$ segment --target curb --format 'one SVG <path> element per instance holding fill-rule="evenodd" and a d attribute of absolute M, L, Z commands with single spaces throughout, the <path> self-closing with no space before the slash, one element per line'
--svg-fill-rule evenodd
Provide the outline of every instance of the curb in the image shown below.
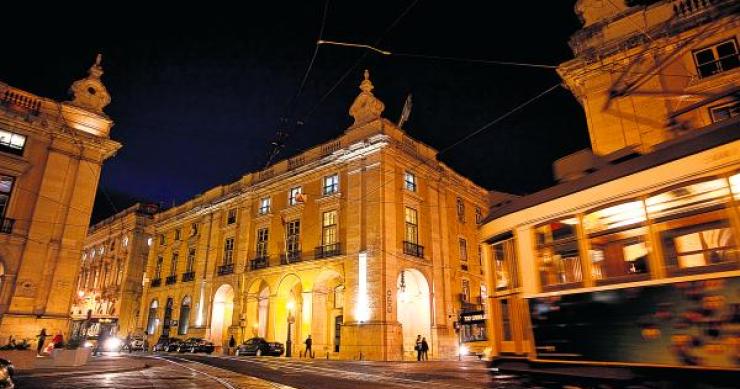
<path fill-rule="evenodd" d="M 120 373 L 143 370 L 152 367 L 148 364 L 143 364 L 143 365 L 118 369 L 96 370 L 51 372 L 38 373 L 34 374 L 16 374 L 13 378 L 23 379 L 26 378 L 57 377 L 80 376 L 108 373 Z"/>

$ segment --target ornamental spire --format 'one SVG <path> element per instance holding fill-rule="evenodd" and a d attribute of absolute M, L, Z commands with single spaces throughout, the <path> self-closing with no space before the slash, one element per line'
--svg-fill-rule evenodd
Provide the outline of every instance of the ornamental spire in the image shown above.
<path fill-rule="evenodd" d="M 350 108 L 349 112 L 355 121 L 352 127 L 364 124 L 379 119 L 385 107 L 383 102 L 374 96 L 372 92 L 374 86 L 370 80 L 369 71 L 365 69 L 364 74 L 364 79 L 361 83 L 359 88 L 361 91 L 354 101 Z"/>
<path fill-rule="evenodd" d="M 104 114 L 102 109 L 110 103 L 111 98 L 105 86 L 101 81 L 101 77 L 104 72 L 101 65 L 102 59 L 102 54 L 97 54 L 94 64 L 89 68 L 87 77 L 73 83 L 69 90 L 73 97 L 71 104 L 95 113 Z"/>

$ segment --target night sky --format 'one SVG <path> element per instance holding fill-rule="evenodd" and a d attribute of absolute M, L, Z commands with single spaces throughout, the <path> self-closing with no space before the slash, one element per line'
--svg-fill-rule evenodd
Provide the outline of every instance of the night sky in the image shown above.
<path fill-rule="evenodd" d="M 115 122 L 111 137 L 124 144 L 119 153 L 104 165 L 101 185 L 119 210 L 135 199 L 146 199 L 166 204 L 179 203 L 214 186 L 234 181 L 245 173 L 262 168 L 281 117 L 293 118 L 282 127 L 291 134 L 278 160 L 340 135 L 352 123 L 347 111 L 357 93 L 363 70 L 369 68 L 376 95 L 386 103 L 385 117 L 396 122 L 407 94 L 413 93 L 413 111 L 404 129 L 412 136 L 440 150 L 560 81 L 554 70 L 379 55 L 361 49 L 321 46 L 302 93 L 291 105 L 318 39 L 325 0 L 299 1 L 245 2 L 246 10 L 214 5 L 209 11 L 198 9 L 156 10 L 130 4 L 130 9 L 64 12 L 29 23 L 25 17 L 4 17 L 0 80 L 42 96 L 65 100 L 70 83 L 85 76 L 97 52 L 103 53 L 104 81 L 113 99 L 105 111 Z M 415 0 L 360 2 L 331 0 L 322 38 L 329 40 L 374 44 L 391 52 L 557 65 L 573 57 L 566 41 L 581 26 L 572 8 L 575 0 L 560 1 L 452 2 L 420 0 L 389 31 L 389 27 Z M 553 184 L 551 162 L 589 145 L 583 111 L 569 91 L 561 88 L 439 157 L 453 168 L 487 189 L 529 194 Z M 114 212 L 113 206 L 99 190 L 93 222 Z M 320 99 L 363 54 L 362 61 L 328 97 Z"/>

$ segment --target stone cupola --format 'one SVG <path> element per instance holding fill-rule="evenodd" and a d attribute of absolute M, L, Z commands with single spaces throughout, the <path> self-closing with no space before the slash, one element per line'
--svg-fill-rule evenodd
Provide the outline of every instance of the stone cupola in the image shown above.
<path fill-rule="evenodd" d="M 353 128 L 373 121 L 381 118 L 381 115 L 385 107 L 384 103 L 374 96 L 372 90 L 375 88 L 369 78 L 369 70 L 364 70 L 364 80 L 361 82 L 360 87 L 361 92 L 355 99 L 350 108 L 349 113 L 354 119 Z"/>
<path fill-rule="evenodd" d="M 69 90 L 74 99 L 69 104 L 99 114 L 104 115 L 103 108 L 107 106 L 111 101 L 111 97 L 101 79 L 103 72 L 101 64 L 102 55 L 98 54 L 95 62 L 88 71 L 88 76 L 73 83 Z"/>

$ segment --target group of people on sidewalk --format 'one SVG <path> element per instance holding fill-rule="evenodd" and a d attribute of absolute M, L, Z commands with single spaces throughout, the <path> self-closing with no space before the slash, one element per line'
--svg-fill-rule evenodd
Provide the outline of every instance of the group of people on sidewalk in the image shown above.
<path fill-rule="evenodd" d="M 428 360 L 428 354 L 429 346 L 427 342 L 425 337 L 418 335 L 415 344 L 415 349 L 417 352 L 417 361 Z"/>
<path fill-rule="evenodd" d="M 36 337 L 38 338 L 37 349 L 37 356 L 41 356 L 43 351 L 48 354 L 55 348 L 60 348 L 64 347 L 64 339 L 61 331 L 57 331 L 57 333 L 52 339 L 51 343 L 44 349 L 44 345 L 48 336 L 44 327 Z"/>

